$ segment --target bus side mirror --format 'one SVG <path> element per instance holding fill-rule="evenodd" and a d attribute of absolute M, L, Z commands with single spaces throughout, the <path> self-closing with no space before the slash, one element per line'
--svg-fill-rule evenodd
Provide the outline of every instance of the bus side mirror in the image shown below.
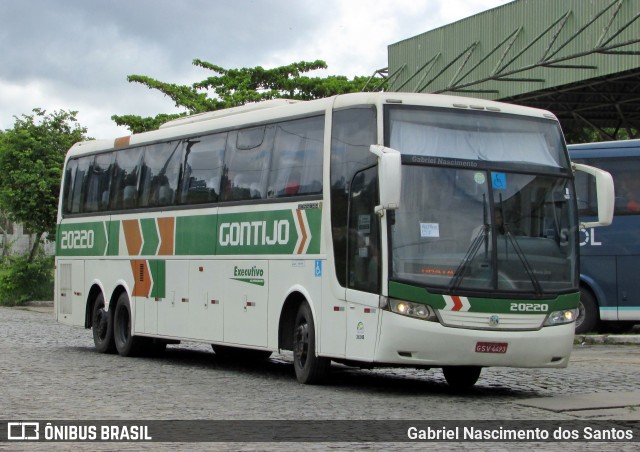
<path fill-rule="evenodd" d="M 401 154 L 396 150 L 379 145 L 370 145 L 370 151 L 378 157 L 378 173 L 379 187 L 380 205 L 375 207 L 375 212 L 382 216 L 385 210 L 394 210 L 398 208 L 400 204 L 401 184 Z"/>
<path fill-rule="evenodd" d="M 598 222 L 586 222 L 581 224 L 581 228 L 587 228 L 610 225 L 613 219 L 613 215 L 615 198 L 615 194 L 613 180 L 611 174 L 598 168 L 582 164 L 573 163 L 572 167 L 574 171 L 580 171 L 595 176 L 596 184 L 598 211 Z"/>

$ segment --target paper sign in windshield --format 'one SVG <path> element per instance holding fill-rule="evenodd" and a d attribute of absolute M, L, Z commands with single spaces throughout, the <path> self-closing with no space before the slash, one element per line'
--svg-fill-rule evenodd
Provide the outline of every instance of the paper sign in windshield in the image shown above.
<path fill-rule="evenodd" d="M 420 223 L 420 229 L 421 237 L 426 238 L 436 238 L 440 237 L 439 230 L 439 223 Z"/>

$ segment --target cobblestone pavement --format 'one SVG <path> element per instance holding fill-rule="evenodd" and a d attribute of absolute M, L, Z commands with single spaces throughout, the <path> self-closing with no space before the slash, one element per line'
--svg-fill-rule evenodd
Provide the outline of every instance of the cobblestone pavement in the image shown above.
<path fill-rule="evenodd" d="M 145 420 L 164 419 L 312 420 L 397 419 L 479 420 L 486 419 L 561 420 L 576 419 L 576 415 L 520 405 L 518 401 L 530 398 L 606 392 L 640 391 L 640 345 L 576 345 L 568 368 L 552 370 L 485 368 L 477 386 L 467 394 L 454 394 L 448 388 L 439 370 L 386 369 L 357 370 L 335 365 L 328 385 L 306 386 L 296 383 L 290 355 L 275 354 L 266 362 L 250 364 L 218 360 L 208 344 L 186 343 L 170 346 L 161 358 L 125 358 L 95 353 L 90 330 L 57 324 L 51 314 L 11 308 L 0 308 L 0 373 L 2 380 L 0 407 L 3 419 L 81 419 Z M 302 444 L 195 444 L 162 444 L 162 449 L 173 450 L 214 448 L 227 450 L 326 449 L 409 450 L 413 446 L 405 444 Z M 472 450 L 512 450 L 523 444 L 459 443 L 455 447 Z M 633 444 L 571 443 L 581 450 L 634 450 Z M 87 449 L 141 449 L 141 444 L 122 445 L 92 444 Z M 50 450 L 53 444 L 28 445 L 30 449 Z M 430 447 L 449 449 L 453 445 L 431 443 Z M 558 444 L 540 443 L 541 448 L 557 449 Z M 0 449 L 16 449 L 14 444 L 0 443 Z M 76 443 L 72 449 L 85 447 Z M 147 448 L 158 449 L 157 443 Z"/>

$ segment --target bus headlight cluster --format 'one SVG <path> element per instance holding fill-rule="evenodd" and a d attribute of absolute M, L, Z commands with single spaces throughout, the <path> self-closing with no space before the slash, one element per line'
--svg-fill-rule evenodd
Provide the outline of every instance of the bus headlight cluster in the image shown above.
<path fill-rule="evenodd" d="M 575 321 L 577 316 L 577 309 L 567 309 L 563 310 L 555 311 L 549 314 L 544 324 L 546 326 L 558 325 L 563 324 L 570 323 Z"/>
<path fill-rule="evenodd" d="M 394 299 L 388 299 L 388 308 L 393 312 L 399 314 L 424 320 L 433 321 L 437 321 L 437 318 L 433 309 L 427 305 Z"/>

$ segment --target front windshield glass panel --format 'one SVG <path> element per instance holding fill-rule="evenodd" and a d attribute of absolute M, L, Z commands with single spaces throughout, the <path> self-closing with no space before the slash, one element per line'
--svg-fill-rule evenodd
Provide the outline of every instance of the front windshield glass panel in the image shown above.
<path fill-rule="evenodd" d="M 406 155 L 462 159 L 471 161 L 514 162 L 545 166 L 551 168 L 568 168 L 565 146 L 557 122 L 540 118 L 523 117 L 498 113 L 443 109 L 408 107 L 389 108 L 387 133 L 390 146 Z"/>
<path fill-rule="evenodd" d="M 440 153 L 443 162 L 432 159 L 415 160 L 404 157 L 401 206 L 394 212 L 390 227 L 391 279 L 412 283 L 449 292 L 491 292 L 492 296 L 522 294 L 545 296 L 575 290 L 577 286 L 577 274 L 575 268 L 577 232 L 573 186 L 569 177 L 558 172 L 564 164 L 564 151 L 552 151 L 553 147 L 543 146 L 542 158 L 520 153 L 523 148 L 534 153 L 535 147 L 524 142 L 512 142 L 513 150 L 503 149 L 498 153 L 492 148 L 492 139 L 498 148 L 507 146 L 507 140 L 493 131 L 486 137 L 477 131 L 476 138 L 482 136 L 483 147 L 475 150 L 496 160 L 483 159 L 482 164 L 470 165 L 450 160 L 459 157 L 457 145 L 443 137 L 439 143 L 446 143 L 447 151 Z M 401 142 L 394 141 L 392 130 L 389 146 L 411 156 L 426 156 L 439 150 L 427 151 L 415 140 L 403 133 Z M 540 129 L 539 137 L 557 135 L 562 144 L 560 132 Z M 471 161 L 470 146 L 461 145 L 465 160 Z M 515 162 L 506 159 L 511 154 L 518 156 Z M 531 171 L 531 165 L 522 162 L 523 158 L 540 171 Z M 549 121 L 548 129 L 558 128 Z M 535 146 L 542 146 L 539 139 Z"/>

